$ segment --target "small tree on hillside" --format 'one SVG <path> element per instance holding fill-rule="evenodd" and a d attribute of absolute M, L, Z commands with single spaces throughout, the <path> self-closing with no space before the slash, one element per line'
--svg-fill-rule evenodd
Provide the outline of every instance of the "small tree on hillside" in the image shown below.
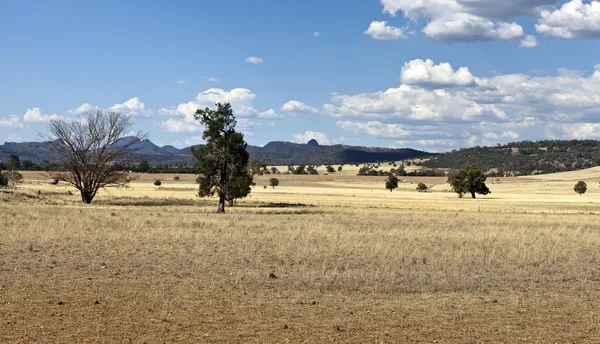
<path fill-rule="evenodd" d="M 80 121 L 52 120 L 49 127 L 52 136 L 47 139 L 50 143 L 49 147 L 58 163 L 65 168 L 66 172 L 49 173 L 51 178 L 68 183 L 80 191 L 82 202 L 90 204 L 100 188 L 112 185 L 124 185 L 129 182 L 128 173 L 119 169 L 119 166 L 130 166 L 134 163 L 133 154 L 131 147 L 137 140 L 123 138 L 131 131 L 132 124 L 129 116 L 112 111 L 93 110 L 82 114 Z M 138 132 L 136 138 L 141 139 L 146 136 Z"/>
<path fill-rule="evenodd" d="M 156 179 L 154 183 L 154 185 L 158 187 L 162 185 L 162 184 L 161 180 L 157 179 Z"/>
<path fill-rule="evenodd" d="M 270 187 L 271 185 L 273 189 L 277 186 L 279 185 L 279 180 L 276 178 L 271 178 L 270 181 Z"/>
<path fill-rule="evenodd" d="M 326 168 L 327 172 L 330 173 L 334 173 L 335 171 L 335 169 L 330 165 L 329 164 Z"/>
<path fill-rule="evenodd" d="M 386 184 L 386 189 L 390 190 L 391 193 L 394 189 L 398 188 L 398 179 L 396 176 L 392 175 L 390 175 L 387 180 L 385 186 Z"/>
<path fill-rule="evenodd" d="M 419 183 L 417 187 L 417 190 L 420 192 L 424 192 L 428 190 L 428 186 L 427 185 L 423 183 Z"/>
<path fill-rule="evenodd" d="M 271 170 L 271 174 L 277 174 L 279 172 L 277 168 L 275 167 L 271 167 L 270 172 Z"/>
<path fill-rule="evenodd" d="M 223 104 L 218 103 L 216 111 L 208 108 L 197 110 L 195 117 L 205 128 L 203 135 L 206 145 L 191 149 L 196 160 L 196 168 L 200 174 L 197 180 L 199 184 L 199 197 L 218 195 L 219 199 L 218 212 L 225 213 L 225 201 L 247 196 L 250 191 L 250 186 L 252 182 L 252 177 L 248 172 L 248 165 L 249 155 L 246 150 L 247 146 L 242 133 L 236 132 L 235 127 L 237 123 L 229 103 Z"/>
<path fill-rule="evenodd" d="M 342 172 L 343 168 L 342 166 L 338 166 L 337 170 L 338 172 Z"/>
<path fill-rule="evenodd" d="M 311 175 L 317 175 L 319 174 L 315 167 L 311 165 L 306 168 L 306 172 Z"/>
<path fill-rule="evenodd" d="M 472 198 L 476 198 L 476 194 L 486 195 L 491 193 L 485 182 L 488 177 L 475 166 L 471 165 L 463 168 L 456 174 L 452 175 L 448 178 L 448 182 L 456 193 L 461 197 L 463 194 L 470 193 Z"/>
<path fill-rule="evenodd" d="M 253 159 L 249 164 L 249 168 L 252 176 L 258 175 L 261 176 L 267 172 L 268 171 L 266 163 L 263 162 L 255 159 Z"/>
<path fill-rule="evenodd" d="M 579 181 L 574 187 L 574 191 L 579 194 L 582 195 L 586 193 L 587 189 L 587 184 L 583 181 Z"/>

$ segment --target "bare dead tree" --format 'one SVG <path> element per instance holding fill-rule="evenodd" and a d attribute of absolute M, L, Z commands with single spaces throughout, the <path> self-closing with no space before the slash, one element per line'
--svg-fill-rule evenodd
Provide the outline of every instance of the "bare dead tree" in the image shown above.
<path fill-rule="evenodd" d="M 123 185 L 129 182 L 127 171 L 120 171 L 119 166 L 131 165 L 134 161 L 131 147 L 137 140 L 121 140 L 130 132 L 132 125 L 129 117 L 119 112 L 96 110 L 92 110 L 81 115 L 81 119 L 74 121 L 68 121 L 61 119 L 51 121 L 49 129 L 52 136 L 47 139 L 50 143 L 50 149 L 60 164 L 65 168 L 67 172 L 48 172 L 52 178 L 65 182 L 75 187 L 80 192 L 82 201 L 87 204 L 91 203 L 99 189 L 108 186 Z M 139 132 L 135 137 L 142 139 L 146 136 Z"/>

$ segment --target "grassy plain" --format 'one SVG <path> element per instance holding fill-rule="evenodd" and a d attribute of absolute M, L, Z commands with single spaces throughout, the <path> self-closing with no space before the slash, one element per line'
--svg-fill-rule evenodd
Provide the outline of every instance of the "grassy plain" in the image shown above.
<path fill-rule="evenodd" d="M 0 193 L 0 338 L 2 342 L 105 342 L 280 343 L 290 342 L 409 343 L 599 343 L 600 337 L 600 170 L 522 178 L 490 179 L 491 195 L 474 200 L 457 198 L 441 178 L 409 178 L 392 194 L 383 188 L 385 177 L 359 177 L 346 173 L 316 176 L 279 176 L 280 187 L 264 189 L 270 176 L 260 177 L 250 196 L 223 215 L 215 215 L 216 201 L 196 199 L 194 177 L 181 175 L 181 181 L 173 182 L 173 175 L 162 175 L 163 186 L 153 187 L 154 175 L 142 175 L 130 187 L 104 190 L 92 206 L 81 205 L 65 186 L 50 186 L 43 182 L 46 177 L 24 172 L 25 181 L 17 191 Z M 588 182 L 589 191 L 583 197 L 573 193 L 573 186 L 579 178 Z M 415 192 L 417 182 L 425 182 L 432 188 L 430 193 Z"/>

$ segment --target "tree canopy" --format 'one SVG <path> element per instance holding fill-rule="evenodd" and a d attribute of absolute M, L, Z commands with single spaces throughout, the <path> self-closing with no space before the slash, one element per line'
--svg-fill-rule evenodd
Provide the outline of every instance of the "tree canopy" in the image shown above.
<path fill-rule="evenodd" d="M 133 164 L 133 160 L 131 147 L 136 141 L 132 139 L 125 139 L 131 130 L 131 124 L 130 117 L 119 112 L 97 110 L 93 110 L 82 114 L 79 121 L 67 121 L 62 119 L 52 120 L 48 129 L 52 135 L 49 139 L 51 151 L 59 162 L 65 168 L 66 172 L 49 172 L 52 178 L 68 183 L 80 191 L 82 202 L 90 204 L 100 188 L 111 185 L 122 185 L 129 182 L 127 172 L 121 170 L 120 166 Z M 145 136 L 139 132 L 136 137 L 141 139 Z"/>
<path fill-rule="evenodd" d="M 252 183 L 252 176 L 248 171 L 249 154 L 246 150 L 247 146 L 242 133 L 236 132 L 235 128 L 237 123 L 230 104 L 224 104 L 218 103 L 215 110 L 208 108 L 197 110 L 194 117 L 205 127 L 203 138 L 207 144 L 191 149 L 196 160 L 196 168 L 200 174 L 197 180 L 199 184 L 199 197 L 218 195 L 219 199 L 218 212 L 225 212 L 225 200 L 232 201 L 237 198 L 246 197 L 250 191 L 250 187 Z"/>
<path fill-rule="evenodd" d="M 392 175 L 390 175 L 387 180 L 385 185 L 387 190 L 388 189 L 391 193 L 394 189 L 398 188 L 398 179 L 396 176 Z"/>
<path fill-rule="evenodd" d="M 491 193 L 485 183 L 487 176 L 474 165 L 470 165 L 463 168 L 457 173 L 448 177 L 448 182 L 456 193 L 461 197 L 465 194 L 470 193 L 472 198 L 476 198 L 476 194 L 486 195 Z"/>
<path fill-rule="evenodd" d="M 574 191 L 579 194 L 582 195 L 586 193 L 587 189 L 587 184 L 583 181 L 578 181 L 574 187 Z"/>

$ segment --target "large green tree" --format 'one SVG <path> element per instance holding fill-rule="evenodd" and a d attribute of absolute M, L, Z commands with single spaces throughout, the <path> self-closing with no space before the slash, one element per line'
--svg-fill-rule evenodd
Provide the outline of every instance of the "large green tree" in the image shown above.
<path fill-rule="evenodd" d="M 19 170 L 21 167 L 21 161 L 19 157 L 17 155 L 11 154 L 8 159 L 7 162 L 7 169 L 12 172 L 13 171 Z"/>
<path fill-rule="evenodd" d="M 388 179 L 386 182 L 386 189 L 390 190 L 391 193 L 394 189 L 398 188 L 398 179 L 396 176 L 392 175 L 391 174 L 388 178 Z"/>
<path fill-rule="evenodd" d="M 470 165 L 463 168 L 456 174 L 453 175 L 448 178 L 448 182 L 456 193 L 461 197 L 463 194 L 470 193 L 472 198 L 476 198 L 476 194 L 486 195 L 491 193 L 485 183 L 487 176 L 474 165 Z"/>
<path fill-rule="evenodd" d="M 249 155 L 246 150 L 247 146 L 242 133 L 236 132 L 235 127 L 237 123 L 230 104 L 224 104 L 218 103 L 215 110 L 209 108 L 198 109 L 194 117 L 205 127 L 203 138 L 207 144 L 192 149 L 196 162 L 197 169 L 200 174 L 197 180 L 199 184 L 199 196 L 204 197 L 218 195 L 219 199 L 218 213 L 225 212 L 225 201 L 245 197 L 249 193 L 252 182 L 252 177 L 248 171 Z"/>

